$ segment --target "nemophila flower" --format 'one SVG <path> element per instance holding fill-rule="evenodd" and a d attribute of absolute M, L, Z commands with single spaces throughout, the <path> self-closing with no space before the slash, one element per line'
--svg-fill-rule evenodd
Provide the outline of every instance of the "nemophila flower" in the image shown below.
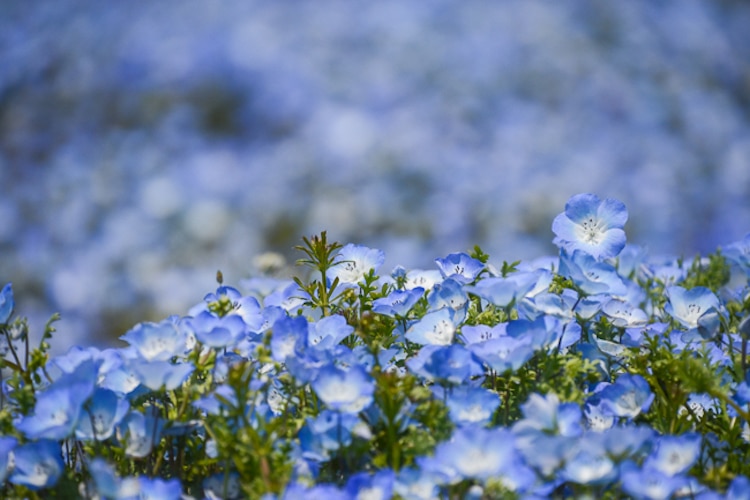
<path fill-rule="evenodd" d="M 743 239 L 722 247 L 722 252 L 724 256 L 736 265 L 750 277 L 750 234 L 747 234 Z"/>
<path fill-rule="evenodd" d="M 117 439 L 125 446 L 124 449 L 125 455 L 131 457 L 142 458 L 150 454 L 155 445 L 160 441 L 163 425 L 160 419 L 151 415 L 146 415 L 137 411 L 133 411 L 126 416 L 116 428 Z"/>
<path fill-rule="evenodd" d="M 121 478 L 117 475 L 113 467 L 101 458 L 97 457 L 90 461 L 87 468 L 91 475 L 95 492 L 102 498 L 138 498 L 139 492 L 139 486 L 138 479 L 133 477 Z"/>
<path fill-rule="evenodd" d="M 679 286 L 667 287 L 665 292 L 669 300 L 664 309 L 670 316 L 690 331 L 698 331 L 703 338 L 710 338 L 717 332 L 720 325 L 719 313 L 720 303 L 715 294 L 709 289 L 705 287 L 696 287 L 689 290 Z"/>
<path fill-rule="evenodd" d="M 750 500 L 750 480 L 747 476 L 739 475 L 734 478 L 727 489 L 726 496 L 726 500 Z"/>
<path fill-rule="evenodd" d="M 7 436 L 0 436 L 0 488 L 4 483 L 9 470 L 10 460 L 10 455 L 13 449 L 17 446 L 18 442 L 16 438 Z"/>
<path fill-rule="evenodd" d="M 186 323 L 188 327 L 193 333 L 198 341 L 204 345 L 213 348 L 230 348 L 237 344 L 247 333 L 247 327 L 241 316 L 234 314 L 230 314 L 220 317 L 208 311 L 203 311 L 194 317 L 186 319 Z"/>
<path fill-rule="evenodd" d="M 471 257 L 465 253 L 453 253 L 444 258 L 438 258 L 435 261 L 440 271 L 444 278 L 453 280 L 463 284 L 469 283 L 475 280 L 480 273 L 485 269 L 485 265 L 480 261 Z"/>
<path fill-rule="evenodd" d="M 296 352 L 304 351 L 307 344 L 309 324 L 307 320 L 301 316 L 291 317 L 283 316 L 274 323 L 272 331 L 270 344 L 273 360 L 280 362 L 284 362 L 289 356 L 294 356 Z"/>
<path fill-rule="evenodd" d="M 422 288 L 427 291 L 431 290 L 435 284 L 441 283 L 444 279 L 442 273 L 438 270 L 409 270 L 406 275 L 406 280 L 404 285 L 405 289 L 410 290 L 416 288 Z"/>
<path fill-rule="evenodd" d="M 613 415 L 617 417 L 634 418 L 643 412 L 647 412 L 655 397 L 647 381 L 641 375 L 623 374 L 616 379 L 615 383 L 603 385 L 603 388 L 596 393 L 596 396 L 604 408 Z"/>
<path fill-rule="evenodd" d="M 602 437 L 603 443 L 609 456 L 618 461 L 622 461 L 626 458 L 639 455 L 651 445 L 652 441 L 657 434 L 655 430 L 645 425 L 624 425 L 610 427 L 602 432 Z"/>
<path fill-rule="evenodd" d="M 281 287 L 264 298 L 264 306 L 266 309 L 270 306 L 278 307 L 288 312 L 296 311 L 303 307 L 306 301 L 311 297 L 292 280 L 286 280 L 285 286 Z"/>
<path fill-rule="evenodd" d="M 364 472 L 353 474 L 348 480 L 345 486 L 345 490 L 350 496 L 351 500 L 388 500 L 392 498 L 395 479 L 395 473 L 389 469 L 380 469 L 376 473 L 372 474 Z"/>
<path fill-rule="evenodd" d="M 351 445 L 353 437 L 368 439 L 372 437 L 367 425 L 354 414 L 341 413 L 333 410 L 324 410 L 316 417 L 307 419 L 299 434 L 300 445 L 304 458 L 323 462 L 329 460 L 331 454 L 340 448 Z"/>
<path fill-rule="evenodd" d="M 507 336 L 507 323 L 499 323 L 499 324 L 492 326 L 480 324 L 478 325 L 465 325 L 461 326 L 461 331 L 460 336 L 465 344 L 472 344 L 498 338 L 505 336 Z"/>
<path fill-rule="evenodd" d="M 501 307 L 506 307 L 516 300 L 517 295 L 523 296 L 526 290 L 522 289 L 519 285 L 518 280 L 508 277 L 504 278 L 500 277 L 490 277 L 479 281 L 476 285 L 470 286 L 468 285 L 463 288 L 465 292 L 472 293 L 484 299 L 491 304 Z"/>
<path fill-rule="evenodd" d="M 646 459 L 643 466 L 658 470 L 669 476 L 672 476 L 686 472 L 697 460 L 700 455 L 702 438 L 700 434 L 696 433 L 688 433 L 677 436 L 667 435 L 660 436 L 656 441 L 655 447 Z"/>
<path fill-rule="evenodd" d="M 416 287 L 409 290 L 394 290 L 388 296 L 374 300 L 372 305 L 374 312 L 392 317 L 396 316 L 401 317 L 406 317 L 408 313 L 424 295 L 425 289 L 420 287 Z"/>
<path fill-rule="evenodd" d="M 627 209 L 623 203 L 617 200 L 608 198 L 602 201 L 599 197 L 593 194 L 579 194 L 570 198 L 566 204 L 564 212 L 555 217 L 552 225 L 552 229 L 556 236 L 553 241 L 558 246 L 570 252 L 581 250 L 600 260 L 617 256 L 625 246 L 626 236 L 623 229 L 628 217 Z"/>
<path fill-rule="evenodd" d="M 0 292 L 0 324 L 7 324 L 13 312 L 14 306 L 15 306 L 12 288 L 12 284 L 9 283 L 4 286 Z"/>
<path fill-rule="evenodd" d="M 483 374 L 483 368 L 473 353 L 460 344 L 453 344 L 445 346 L 427 346 L 421 350 L 417 357 L 407 361 L 407 365 L 412 371 L 429 380 L 455 385 L 461 384 L 471 377 Z M 429 353 L 425 357 L 424 353 Z"/>
<path fill-rule="evenodd" d="M 142 385 L 153 391 L 162 389 L 173 390 L 182 385 L 188 378 L 195 369 L 194 365 L 188 362 L 180 363 L 171 363 L 167 361 L 154 361 L 130 360 L 128 366 L 132 371 Z"/>
<path fill-rule="evenodd" d="M 469 425 L 484 425 L 489 423 L 495 411 L 500 405 L 500 398 L 498 394 L 482 387 L 477 387 L 464 384 L 450 389 L 435 385 L 432 390 L 437 399 L 445 401 L 452 422 L 458 426 Z"/>
<path fill-rule="evenodd" d="M 328 349 L 339 343 L 354 332 L 354 328 L 346 322 L 346 318 L 337 314 L 330 316 L 324 317 L 313 323 L 309 323 L 307 341 L 308 345 L 312 346 L 318 349 Z"/>
<path fill-rule="evenodd" d="M 466 347 L 473 353 L 484 363 L 497 373 L 503 373 L 509 370 L 516 371 L 528 361 L 534 353 L 534 349 L 529 339 L 517 338 L 507 336 L 503 336 L 495 339 L 471 344 Z"/>
<path fill-rule="evenodd" d="M 602 312 L 609 318 L 614 326 L 626 328 L 630 328 L 639 326 L 643 326 L 647 323 L 649 319 L 647 315 L 643 310 L 632 305 L 624 301 L 617 299 L 613 299 L 603 304 Z"/>
<path fill-rule="evenodd" d="M 32 415 L 24 416 L 16 426 L 28 439 L 46 439 L 61 440 L 71 436 L 78 423 L 83 405 L 93 393 L 98 372 L 99 363 L 92 361 L 86 361 L 77 367 L 73 373 L 64 375 L 52 384 L 44 391 L 38 394 Z"/>
<path fill-rule="evenodd" d="M 581 434 L 582 430 L 581 424 L 582 416 L 581 408 L 575 403 L 561 403 L 558 396 L 552 392 L 543 396 L 537 393 L 532 393 L 527 400 L 521 407 L 523 418 L 515 423 L 512 431 L 517 434 L 522 434 L 532 431 L 552 432 L 564 436 L 577 436 Z"/>
<path fill-rule="evenodd" d="M 372 270 L 375 274 L 385 260 L 385 255 L 382 250 L 374 249 L 360 245 L 355 245 L 350 243 L 342 247 L 335 259 L 334 264 L 327 272 L 328 279 L 332 282 L 337 278 L 341 284 L 355 284 L 363 280 L 364 276 Z"/>
<path fill-rule="evenodd" d="M 398 495 L 406 500 L 433 500 L 438 497 L 438 493 L 439 489 L 433 473 L 414 467 L 405 467 L 399 470 L 394 487 L 394 492 Z"/>
<path fill-rule="evenodd" d="M 483 480 L 500 475 L 512 465 L 516 457 L 516 450 L 514 446 L 514 436 L 509 430 L 501 428 L 486 429 L 478 426 L 466 426 L 455 430 L 450 440 L 446 442 L 439 443 L 435 450 L 434 460 L 446 468 L 454 470 L 462 478 L 470 478 Z"/>
<path fill-rule="evenodd" d="M 598 261 L 592 256 L 580 250 L 576 250 L 571 253 L 564 251 L 560 252 L 559 274 L 572 280 L 574 284 L 589 295 L 607 293 L 613 296 L 623 296 L 627 294 L 628 288 L 613 266 L 607 263 Z"/>
<path fill-rule="evenodd" d="M 100 441 L 108 439 L 114 432 L 115 427 L 122 420 L 129 410 L 129 404 L 127 400 L 119 397 L 113 391 L 97 387 L 87 404 L 84 405 L 84 409 L 75 432 L 77 438 L 85 440 L 91 439 L 95 439 Z"/>
<path fill-rule="evenodd" d="M 516 435 L 516 447 L 527 465 L 534 469 L 542 478 L 549 479 L 563 466 L 566 453 L 574 442 L 576 438 L 554 434 L 549 434 L 539 431 L 532 431 L 520 435 Z"/>
<path fill-rule="evenodd" d="M 8 481 L 13 484 L 24 486 L 34 491 L 54 486 L 64 471 L 65 466 L 62 458 L 61 447 L 57 441 L 44 439 L 27 443 L 14 448 L 12 452 L 13 469 Z"/>
<path fill-rule="evenodd" d="M 331 364 L 320 370 L 311 385 L 320 400 L 330 409 L 347 413 L 357 413 L 369 406 L 373 399 L 374 389 L 374 381 L 365 369 L 357 365 L 353 366 L 346 370 Z"/>
<path fill-rule="evenodd" d="M 542 315 L 552 316 L 562 320 L 568 321 L 574 318 L 574 314 L 573 309 L 579 301 L 579 297 L 578 293 L 570 289 L 566 289 L 560 294 L 546 292 L 540 293 L 532 297 L 524 299 L 519 305 L 519 312 L 521 312 L 529 319 L 536 319 L 537 316 Z"/>
<path fill-rule="evenodd" d="M 241 483 L 239 474 L 235 471 L 229 472 L 220 472 L 212 475 L 204 479 L 202 483 L 203 493 L 207 500 L 232 500 L 241 498 L 242 494 Z"/>
<path fill-rule="evenodd" d="M 148 361 L 167 361 L 176 356 L 183 356 L 187 349 L 187 340 L 185 336 L 172 321 L 166 320 L 159 323 L 147 322 L 138 324 L 120 337 L 136 349 L 141 358 Z"/>
<path fill-rule="evenodd" d="M 585 419 L 585 425 L 587 429 L 597 432 L 602 432 L 612 428 L 615 422 L 615 418 L 609 411 L 600 404 L 600 400 L 594 397 L 587 400 L 583 407 L 583 411 Z"/>
<path fill-rule="evenodd" d="M 443 308 L 426 314 L 420 319 L 413 323 L 405 332 L 405 337 L 410 341 L 422 345 L 448 345 L 452 343 L 456 327 L 453 317 L 453 311 L 447 308 Z"/>
<path fill-rule="evenodd" d="M 647 467 L 640 467 L 631 461 L 626 461 L 620 467 L 620 480 L 624 491 L 635 499 L 652 500 L 665 500 L 669 498 L 680 488 L 687 484 L 687 480 L 682 476 L 674 476 L 666 474 L 660 470 Z"/>
<path fill-rule="evenodd" d="M 610 459 L 599 435 L 595 433 L 589 433 L 582 436 L 566 450 L 564 464 L 560 472 L 560 478 L 573 483 L 585 485 L 606 484 L 616 479 L 618 472 L 613 461 Z"/>
<path fill-rule="evenodd" d="M 460 283 L 452 279 L 446 279 L 441 283 L 434 285 L 427 296 L 429 307 L 431 311 L 447 308 L 454 312 L 453 316 L 456 323 L 464 322 L 469 302 L 468 296 Z"/>
<path fill-rule="evenodd" d="M 164 480 L 159 478 L 151 478 L 144 476 L 138 476 L 138 496 L 139 500 L 178 500 L 182 498 L 182 489 L 179 479 Z"/>

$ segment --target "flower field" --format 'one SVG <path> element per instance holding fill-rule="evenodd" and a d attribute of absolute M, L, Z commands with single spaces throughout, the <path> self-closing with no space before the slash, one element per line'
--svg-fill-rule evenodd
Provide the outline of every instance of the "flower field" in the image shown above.
<path fill-rule="evenodd" d="M 433 269 L 385 269 L 382 250 L 330 241 L 326 233 L 304 238 L 297 248 L 302 277 L 289 280 L 257 277 L 229 286 L 217 272 L 218 287 L 183 315 L 135 325 L 122 336 L 123 347 L 102 349 L 77 345 L 57 357 L 49 354 L 56 318 L 51 318 L 38 345 L 31 344 L 27 323 L 10 284 L 0 293 L 2 391 L 0 397 L 0 495 L 4 498 L 265 498 L 385 499 L 604 498 L 750 498 L 750 385 L 747 380 L 750 327 L 750 236 L 710 255 L 689 260 L 652 258 L 639 246 L 626 244 L 627 208 L 619 201 L 582 193 L 571 198 L 550 226 L 559 256 L 518 262 L 496 262 L 480 248 L 436 259 Z"/>

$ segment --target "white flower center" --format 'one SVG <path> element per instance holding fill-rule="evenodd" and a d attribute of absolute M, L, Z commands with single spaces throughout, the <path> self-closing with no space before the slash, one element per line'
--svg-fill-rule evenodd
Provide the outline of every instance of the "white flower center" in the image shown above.
<path fill-rule="evenodd" d="M 577 236 L 584 242 L 591 245 L 599 245 L 603 241 L 606 229 L 602 221 L 591 216 L 579 223 L 576 229 Z"/>

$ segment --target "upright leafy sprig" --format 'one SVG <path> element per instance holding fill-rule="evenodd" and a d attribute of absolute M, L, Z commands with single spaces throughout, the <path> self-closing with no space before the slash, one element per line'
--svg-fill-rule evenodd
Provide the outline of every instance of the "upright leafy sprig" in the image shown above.
<path fill-rule="evenodd" d="M 320 308 L 323 316 L 329 315 L 333 306 L 334 293 L 339 283 L 339 279 L 335 278 L 329 285 L 328 280 L 328 271 L 336 264 L 335 260 L 342 245 L 337 242 L 328 243 L 326 231 L 322 231 L 319 235 L 314 235 L 310 238 L 302 237 L 304 245 L 295 246 L 296 249 L 305 253 L 307 258 L 299 259 L 296 264 L 310 267 L 314 272 L 320 272 L 320 279 L 312 279 L 309 283 L 305 283 L 298 277 L 293 277 L 296 284 L 309 295 L 311 306 Z"/>

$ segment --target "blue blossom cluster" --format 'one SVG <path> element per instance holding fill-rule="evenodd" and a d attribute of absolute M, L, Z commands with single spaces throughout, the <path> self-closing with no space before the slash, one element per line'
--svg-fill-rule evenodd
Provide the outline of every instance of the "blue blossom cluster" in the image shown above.
<path fill-rule="evenodd" d="M 49 327 L 39 348 L 30 352 L 25 322 L 14 318 L 15 299 L 10 284 L 0 292 L 0 330 L 3 346 L 0 416 L 0 493 L 22 497 L 52 488 L 92 498 L 302 498 L 369 499 L 629 497 L 644 499 L 691 498 L 750 499 L 750 383 L 747 378 L 747 340 L 750 335 L 750 236 L 694 263 L 652 258 L 625 240 L 626 207 L 618 200 L 583 194 L 572 197 L 552 225 L 559 257 L 494 266 L 480 248 L 436 259 L 434 269 L 395 268 L 390 276 L 377 276 L 386 258 L 382 251 L 359 245 L 328 244 L 324 234 L 305 240 L 306 262 L 322 274 L 310 281 L 254 278 L 241 284 L 246 293 L 223 283 L 185 315 L 138 324 L 121 337 L 127 347 L 103 349 L 74 346 L 65 354 L 47 358 Z"/>
<path fill-rule="evenodd" d="M 68 338 L 79 339 L 87 333 L 115 338 L 136 321 L 185 311 L 195 300 L 193 290 L 205 289 L 217 267 L 238 278 L 258 273 L 246 257 L 271 248 L 285 253 L 300 235 L 332 228 L 338 241 L 357 241 L 388 250 L 390 265 L 427 266 L 424 256 L 440 255 L 477 243 L 491 253 L 512 259 L 549 254 L 548 222 L 571 192 L 608 192 L 627 202 L 637 217 L 629 232 L 657 253 L 706 252 L 743 234 L 735 221 L 750 219 L 750 133 L 747 83 L 750 73 L 750 6 L 742 0 L 629 1 L 625 2 L 514 0 L 467 6 L 450 0 L 423 2 L 301 2 L 167 0 L 135 7 L 82 0 L 57 0 L 31 6 L 7 0 L 0 8 L 0 243 L 3 253 L 0 270 L 44 317 L 59 309 L 67 320 L 60 326 Z"/>

